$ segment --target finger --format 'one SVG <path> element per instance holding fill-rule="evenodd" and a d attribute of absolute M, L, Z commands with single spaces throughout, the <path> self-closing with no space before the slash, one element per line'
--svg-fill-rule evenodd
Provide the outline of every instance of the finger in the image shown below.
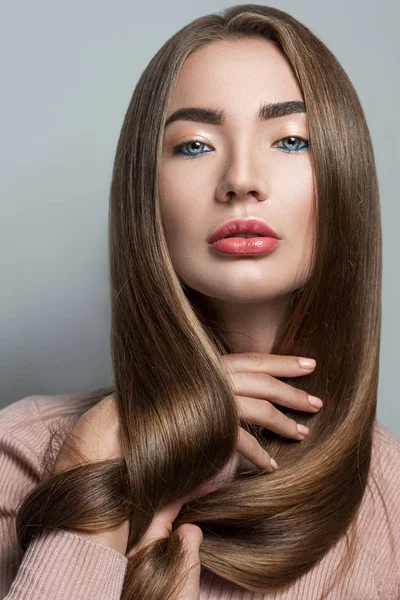
<path fill-rule="evenodd" d="M 199 550 L 203 540 L 203 533 L 200 527 L 193 524 L 182 524 L 176 531 L 182 540 L 186 553 L 183 568 L 186 574 L 185 582 L 176 600 L 199 600 L 200 596 L 200 580 L 201 566 Z"/>
<path fill-rule="evenodd" d="M 306 391 L 296 388 L 289 384 L 283 382 L 266 373 L 244 372 L 235 372 L 230 375 L 236 394 L 242 396 L 267 400 L 291 409 L 314 413 L 318 412 L 320 409 L 312 405 L 310 400 L 314 397 L 309 395 Z"/>
<path fill-rule="evenodd" d="M 184 565 L 184 569 L 187 574 L 184 586 L 181 590 L 177 600 L 199 600 L 200 596 L 200 578 L 201 566 L 199 550 L 203 540 L 203 533 L 199 526 L 191 524 L 185 524 L 176 529 L 183 542 L 186 552 Z"/>
<path fill-rule="evenodd" d="M 199 600 L 201 563 L 200 562 L 199 549 L 203 540 L 203 533 L 200 527 L 193 524 L 184 524 L 176 529 L 183 542 L 185 550 L 185 558 L 182 575 L 185 575 L 185 582 L 181 592 L 177 600 Z M 143 548 L 149 544 L 169 536 L 172 530 L 172 524 L 179 513 L 183 504 L 189 497 L 189 495 L 168 504 L 157 512 L 149 528 L 146 533 L 140 541 L 130 552 L 126 554 L 127 558 L 131 558 Z"/>
<path fill-rule="evenodd" d="M 180 512 L 183 504 L 217 489 L 218 485 L 213 480 L 202 484 L 186 495 L 179 498 L 174 501 L 167 504 L 158 511 L 155 514 L 149 527 L 136 550 L 152 542 L 169 536 L 172 530 L 172 524 L 175 520 Z"/>
<path fill-rule="evenodd" d="M 238 441 L 235 449 L 252 463 L 261 469 L 266 470 L 271 472 L 274 471 L 272 460 L 273 460 L 269 454 L 258 442 L 255 437 L 241 427 L 239 427 Z"/>
<path fill-rule="evenodd" d="M 268 401 L 248 397 L 236 396 L 237 404 L 239 410 L 240 420 L 257 425 L 260 425 L 280 435 L 298 440 L 303 440 L 305 436 L 309 433 L 309 429 L 303 425 L 297 423 L 294 419 L 290 418 L 285 415 Z"/>
<path fill-rule="evenodd" d="M 149 543 L 169 536 L 172 530 L 172 524 L 178 515 L 187 497 L 183 498 L 180 498 L 162 507 L 154 516 L 150 526 L 141 540 L 140 545 L 143 546 Z"/>
<path fill-rule="evenodd" d="M 246 352 L 244 353 L 231 353 L 220 357 L 225 367 L 230 371 L 247 371 L 264 373 L 268 373 L 274 377 L 294 377 L 308 374 L 315 369 L 316 364 L 315 359 L 288 355 L 278 355 L 255 352 Z M 299 365 L 299 360 L 307 360 L 315 363 L 311 368 L 305 368 Z"/>

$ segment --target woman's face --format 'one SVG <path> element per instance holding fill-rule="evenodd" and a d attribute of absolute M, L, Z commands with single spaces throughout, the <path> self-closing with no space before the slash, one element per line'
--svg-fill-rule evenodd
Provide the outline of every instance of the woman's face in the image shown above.
<path fill-rule="evenodd" d="M 313 177 L 308 146 L 308 134 L 306 114 L 302 112 L 260 120 L 257 113 L 262 104 L 304 100 L 288 62 L 273 44 L 263 40 L 249 39 L 237 41 L 217 41 L 199 49 L 186 59 L 181 71 L 168 108 L 167 119 L 178 109 L 192 107 L 213 109 L 225 113 L 222 124 L 179 119 L 172 122 L 165 129 L 160 167 L 159 192 L 162 219 L 174 267 L 181 281 L 186 285 L 209 297 L 231 303 L 264 303 L 289 294 L 308 280 L 311 240 L 308 232 L 313 196 Z M 210 235 L 222 224 L 231 218 L 260 218 L 275 231 L 281 239 L 273 250 L 265 254 L 252 255 L 222 254 L 209 244 Z M 310 235 L 315 234 L 311 223 Z"/>

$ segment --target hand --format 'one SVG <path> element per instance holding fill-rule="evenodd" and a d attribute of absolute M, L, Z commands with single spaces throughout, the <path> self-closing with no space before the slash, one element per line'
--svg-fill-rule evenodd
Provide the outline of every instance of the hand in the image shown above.
<path fill-rule="evenodd" d="M 305 375 L 314 371 L 315 366 L 308 369 L 302 368 L 298 362 L 300 357 L 275 355 L 253 352 L 230 354 L 221 356 L 222 361 L 234 386 L 241 420 L 262 426 L 287 437 L 301 441 L 310 432 L 307 427 L 300 425 L 273 406 L 272 402 L 292 409 L 315 413 L 319 411 L 321 407 L 315 407 L 310 401 L 320 400 L 305 392 L 278 380 L 274 377 L 295 377 Z M 271 468 L 275 462 L 250 433 L 240 427 L 236 450 L 254 464 L 262 469 Z"/>
<path fill-rule="evenodd" d="M 62 446 L 53 467 L 53 476 L 82 464 L 82 460 L 90 462 L 124 457 L 120 440 L 120 428 L 115 395 L 111 394 L 96 404 L 82 415 Z M 226 481 L 232 473 L 237 461 L 233 458 L 208 482 L 202 484 L 188 495 L 165 506 L 155 516 L 147 532 L 138 545 L 132 551 L 136 552 L 138 548 L 152 540 L 167 536 L 172 528 L 172 524 L 184 504 L 192 499 L 215 490 Z M 104 531 L 90 533 L 72 529 L 65 529 L 86 539 L 108 546 L 129 557 L 126 553 L 131 521 L 127 520 L 118 527 Z M 187 549 L 187 559 L 186 567 L 191 566 L 199 561 L 199 550 L 203 537 L 202 530 L 194 524 L 184 524 L 177 529 L 178 534 L 182 536 Z M 191 590 L 189 595 L 181 597 L 177 600 L 199 600 L 199 591 L 200 565 L 190 570 L 184 590 Z M 72 436 L 73 442 L 73 448 L 77 447 L 79 458 L 71 452 L 69 444 Z"/>
<path fill-rule="evenodd" d="M 53 468 L 54 475 L 82 464 L 81 458 L 89 462 L 114 458 L 121 458 L 123 454 L 120 442 L 118 413 L 114 395 L 110 395 L 99 402 L 81 416 L 70 434 L 66 439 L 58 455 Z M 165 506 L 155 515 L 149 528 L 139 543 L 128 554 L 127 551 L 130 523 L 128 519 L 117 528 L 104 531 L 89 533 L 71 529 L 69 531 L 84 538 L 113 548 L 128 558 L 150 542 L 163 537 L 167 537 L 172 529 L 172 524 L 181 510 L 183 504 L 217 489 L 229 479 L 236 467 L 237 455 L 234 455 L 215 477 L 197 487 L 189 494 Z M 181 537 L 186 549 L 186 560 L 183 567 L 185 571 L 190 569 L 186 577 L 184 585 L 177 600 L 199 600 L 200 594 L 200 574 L 201 568 L 199 551 L 203 538 L 202 530 L 194 524 L 183 524 L 175 530 Z M 71 435 L 76 446 L 82 457 L 73 457 L 68 445 Z"/>
<path fill-rule="evenodd" d="M 279 377 L 296 377 L 313 372 L 314 368 L 306 370 L 299 366 L 297 357 L 266 354 L 253 352 L 231 354 L 220 356 L 234 387 L 241 420 L 263 426 L 279 434 L 298 440 L 304 439 L 295 421 L 287 417 L 273 406 L 271 402 L 295 409 L 315 413 L 320 410 L 311 404 L 307 393 L 274 378 Z M 191 494 L 177 500 L 161 509 L 155 516 L 148 530 L 139 545 L 140 547 L 152 540 L 167 536 L 184 503 L 217 489 L 232 478 L 237 467 L 238 453 L 242 455 L 262 469 L 271 468 L 271 458 L 251 434 L 240 427 L 236 452 L 218 474 L 211 480 L 195 489 Z M 79 448 L 88 461 L 103 460 L 122 457 L 119 432 L 119 421 L 114 395 L 109 395 L 82 415 L 73 431 L 75 441 L 80 439 Z M 200 571 L 199 551 L 203 538 L 202 530 L 194 524 L 184 524 L 176 530 L 183 538 L 187 549 L 187 561 L 185 567 L 197 565 L 189 571 L 183 594 L 176 600 L 198 600 Z M 77 531 L 79 535 L 110 546 L 125 555 L 129 532 L 129 520 L 117 529 L 95 534 L 83 534 Z M 77 465 L 63 450 L 64 446 L 58 455 L 53 472 L 58 472 Z M 136 545 L 132 552 L 139 549 Z"/>
<path fill-rule="evenodd" d="M 169 536 L 172 529 L 172 525 L 179 513 L 184 503 L 197 499 L 201 496 L 216 490 L 223 483 L 225 476 L 229 471 L 232 460 L 228 462 L 218 474 L 218 478 L 215 477 L 210 481 L 203 483 L 188 494 L 166 505 L 155 514 L 149 528 L 139 543 L 126 556 L 130 558 L 140 551 L 144 546 L 157 540 Z M 203 533 L 200 527 L 194 524 L 187 523 L 178 527 L 176 531 L 183 541 L 186 552 L 185 560 L 182 569 L 182 576 L 184 576 L 183 571 L 188 571 L 179 595 L 176 600 L 200 600 L 200 579 L 201 565 L 200 561 L 199 550 L 203 540 Z"/>

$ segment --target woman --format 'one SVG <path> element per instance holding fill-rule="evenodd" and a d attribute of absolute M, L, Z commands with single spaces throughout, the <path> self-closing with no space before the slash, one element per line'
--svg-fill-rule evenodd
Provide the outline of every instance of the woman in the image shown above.
<path fill-rule="evenodd" d="M 399 533 L 400 441 L 376 421 L 381 313 L 381 232 L 378 186 L 370 136 L 356 91 L 333 55 L 306 27 L 284 12 L 260 5 L 241 5 L 192 21 L 164 44 L 141 75 L 125 117 L 116 153 L 110 197 L 111 342 L 115 387 L 86 394 L 27 398 L 2 412 L 2 438 L 9 442 L 2 473 L 18 473 L 17 460 L 28 461 L 29 452 L 22 441 L 40 435 L 46 450 L 31 491 L 19 485 L 7 506 L 14 518 L 20 554 L 8 553 L 9 578 L 7 600 L 42 597 L 194 600 L 200 598 L 233 598 L 245 589 L 255 593 L 245 597 L 297 599 L 395 599 L 400 589 Z M 297 360 L 315 357 L 305 370 Z"/>

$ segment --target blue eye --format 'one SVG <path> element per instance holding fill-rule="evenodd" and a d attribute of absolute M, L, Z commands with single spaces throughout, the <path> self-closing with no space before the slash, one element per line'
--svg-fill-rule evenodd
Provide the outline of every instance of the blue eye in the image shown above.
<path fill-rule="evenodd" d="M 293 140 L 303 142 L 303 147 L 297 148 L 299 147 L 289 149 L 283 148 L 282 149 L 286 152 L 290 152 L 288 153 L 294 152 L 298 152 L 304 150 L 309 147 L 308 146 L 308 140 L 305 139 L 298 136 L 288 136 L 278 141 Z"/>
<path fill-rule="evenodd" d="M 185 156 L 192 158 L 206 153 L 202 152 L 201 154 L 197 153 L 186 152 L 182 152 L 181 149 L 192 144 L 197 146 L 197 150 L 199 145 L 202 146 L 206 146 L 208 145 L 204 143 L 199 140 L 193 139 L 191 139 L 173 148 L 173 154 L 175 154 Z"/>
<path fill-rule="evenodd" d="M 203 146 L 209 146 L 199 140 L 195 139 L 191 139 L 173 148 L 173 154 L 176 155 L 185 156 L 191 158 L 196 158 L 197 156 L 201 156 L 211 151 L 203 152 L 193 152 L 189 150 L 189 152 L 183 152 L 181 148 L 188 147 L 192 144 L 195 145 L 197 150 Z M 309 143 L 307 139 L 302 138 L 298 136 L 288 136 L 277 141 L 293 140 L 295 141 L 299 141 L 303 143 L 303 147 L 294 147 L 290 148 L 280 147 L 284 152 L 288 153 L 299 152 L 304 150 L 308 148 Z"/>

